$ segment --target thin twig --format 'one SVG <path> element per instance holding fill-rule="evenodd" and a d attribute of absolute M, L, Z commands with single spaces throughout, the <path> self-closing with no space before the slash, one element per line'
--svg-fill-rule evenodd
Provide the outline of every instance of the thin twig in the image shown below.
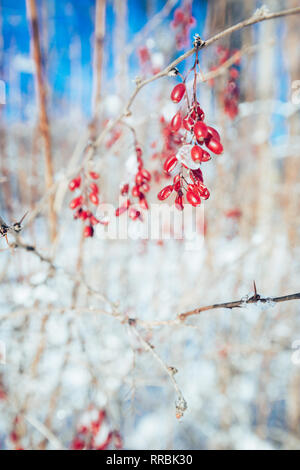
<path fill-rule="evenodd" d="M 154 346 L 144 339 L 140 333 L 135 326 L 135 321 L 128 321 L 129 324 L 132 330 L 142 344 L 145 350 L 151 353 L 155 359 L 160 365 L 164 372 L 168 375 L 177 395 L 176 406 L 176 417 L 181 418 L 187 408 L 187 404 L 185 399 L 178 385 L 174 375 L 178 371 L 173 367 L 167 366 L 161 358 L 156 351 Z"/>
<path fill-rule="evenodd" d="M 37 9 L 35 0 L 27 0 L 27 13 L 31 28 L 32 40 L 32 54 L 35 67 L 36 85 L 38 98 L 39 114 L 39 120 L 40 130 L 44 141 L 45 155 L 45 165 L 46 169 L 45 174 L 45 178 L 46 186 L 48 190 L 52 188 L 54 180 L 53 177 L 53 164 L 51 142 L 49 119 L 47 112 L 46 87 L 43 75 L 42 64 L 42 57 L 39 33 Z M 49 206 L 49 213 L 50 235 L 52 243 L 56 237 L 56 215 L 54 209 L 54 201 L 53 197 L 50 197 Z"/>
<path fill-rule="evenodd" d="M 236 308 L 243 307 L 248 304 L 263 303 L 271 302 L 278 303 L 285 301 L 296 300 L 300 299 L 300 293 L 295 294 L 288 295 L 277 297 L 270 297 L 266 298 L 262 297 L 257 294 L 252 297 L 248 299 L 243 299 L 236 301 L 228 302 L 224 303 L 214 304 L 208 306 L 197 308 L 191 311 L 186 312 L 179 315 L 178 314 L 178 318 L 183 322 L 186 318 L 209 310 L 223 308 L 231 309 Z"/>

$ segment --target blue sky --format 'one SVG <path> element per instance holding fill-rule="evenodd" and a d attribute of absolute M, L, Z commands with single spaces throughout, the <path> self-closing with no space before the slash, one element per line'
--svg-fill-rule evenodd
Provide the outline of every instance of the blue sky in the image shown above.
<path fill-rule="evenodd" d="M 88 116 L 90 112 L 90 98 L 92 90 L 92 44 L 95 0 L 48 0 L 46 4 L 47 20 L 47 78 L 52 90 L 52 103 L 57 110 L 57 104 L 63 101 L 70 105 L 72 100 L 79 100 L 75 93 L 70 91 L 70 79 L 71 73 L 70 48 L 75 44 L 80 45 L 81 50 L 78 54 L 78 64 L 81 69 L 80 74 L 85 85 L 81 91 L 81 96 L 79 105 Z M 2 18 L 3 46 L 3 53 L 1 71 L 2 78 L 6 82 L 7 92 L 7 103 L 5 109 L 6 117 L 12 119 L 26 119 L 28 115 L 28 104 L 32 104 L 34 91 L 33 78 L 24 65 L 19 59 L 28 57 L 30 49 L 29 32 L 26 16 L 26 0 L 2 0 L 1 12 Z M 128 41 L 144 26 L 148 19 L 146 0 L 128 0 L 128 26 L 127 37 Z M 191 31 L 191 36 L 196 31 L 201 33 L 204 25 L 206 9 L 206 0 L 194 0 L 193 13 L 197 18 L 197 28 Z M 114 14 L 112 1 L 108 0 L 106 18 L 106 47 L 112 42 L 114 31 Z M 105 72 L 107 79 L 113 75 L 113 54 L 109 54 Z M 153 0 L 152 8 L 156 13 L 166 4 L 164 0 Z M 137 65 L 137 61 L 131 60 L 130 65 L 133 76 Z M 38 0 L 41 25 L 43 20 L 41 9 L 42 2 Z M 16 56 L 18 66 L 14 66 Z M 164 21 L 169 23 L 171 16 Z M 22 93 L 15 92 L 18 87 Z M 17 67 L 15 74 L 11 75 Z"/>

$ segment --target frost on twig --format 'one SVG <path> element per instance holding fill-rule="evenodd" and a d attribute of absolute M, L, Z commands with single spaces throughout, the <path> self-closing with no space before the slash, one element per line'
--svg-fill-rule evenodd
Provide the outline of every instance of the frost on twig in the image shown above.
<path fill-rule="evenodd" d="M 265 5 L 260 6 L 262 7 L 256 9 L 253 15 L 253 18 L 259 18 L 264 17 L 270 13 L 270 12 L 269 8 Z"/>

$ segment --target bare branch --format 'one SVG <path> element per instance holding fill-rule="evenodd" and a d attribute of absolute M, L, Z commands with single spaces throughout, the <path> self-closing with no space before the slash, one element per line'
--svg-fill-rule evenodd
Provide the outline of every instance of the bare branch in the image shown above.
<path fill-rule="evenodd" d="M 243 299 L 236 301 L 229 302 L 217 304 L 213 304 L 208 306 L 197 308 L 191 311 L 178 315 L 178 317 L 182 322 L 188 317 L 194 315 L 199 314 L 205 311 L 222 308 L 232 309 L 242 307 L 248 304 L 263 303 L 271 302 L 278 303 L 286 301 L 295 300 L 300 299 L 300 293 L 292 294 L 279 297 L 272 297 L 266 298 L 262 297 L 256 293 L 254 296 L 248 299 Z"/>

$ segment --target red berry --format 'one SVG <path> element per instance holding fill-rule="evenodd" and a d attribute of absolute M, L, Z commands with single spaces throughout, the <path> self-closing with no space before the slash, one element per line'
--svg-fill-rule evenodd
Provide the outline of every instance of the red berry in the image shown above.
<path fill-rule="evenodd" d="M 233 67 L 233 68 L 230 69 L 229 73 L 231 78 L 236 79 L 239 77 L 239 73 L 238 69 L 237 69 Z"/>
<path fill-rule="evenodd" d="M 145 182 L 146 183 L 143 183 L 141 187 L 141 191 L 145 193 L 145 192 L 149 192 L 150 188 L 150 185 L 149 184 Z"/>
<path fill-rule="evenodd" d="M 141 171 L 141 173 L 143 177 L 146 181 L 150 181 L 151 179 L 151 175 L 149 171 L 143 168 Z"/>
<path fill-rule="evenodd" d="M 141 214 L 140 211 L 136 210 L 135 208 L 131 207 L 129 211 L 129 217 L 133 220 L 137 220 L 135 219 L 139 218 L 140 214 Z"/>
<path fill-rule="evenodd" d="M 199 121 L 195 124 L 194 129 L 194 134 L 197 140 L 205 139 L 207 137 L 208 131 L 206 124 L 205 124 L 201 121 Z"/>
<path fill-rule="evenodd" d="M 223 151 L 223 147 L 221 143 L 217 140 L 213 138 L 211 138 L 206 144 L 206 145 L 213 153 L 217 154 L 221 154 Z"/>
<path fill-rule="evenodd" d="M 179 103 L 183 97 L 186 91 L 186 88 L 184 84 L 182 82 L 174 87 L 171 93 L 171 100 L 175 103 Z"/>
<path fill-rule="evenodd" d="M 186 196 L 188 201 L 191 205 L 195 207 L 199 205 L 201 202 L 200 195 L 195 191 L 188 190 L 186 193 Z"/>
<path fill-rule="evenodd" d="M 140 170 L 136 175 L 135 180 L 137 186 L 140 186 L 143 182 L 144 178 Z"/>
<path fill-rule="evenodd" d="M 193 161 L 197 162 L 201 162 L 202 161 L 203 149 L 200 147 L 196 145 L 192 147 L 191 152 L 191 156 L 193 160 Z"/>
<path fill-rule="evenodd" d="M 204 111 L 202 109 L 198 104 L 195 108 L 195 112 L 198 120 L 199 120 L 203 121 L 205 117 Z"/>
<path fill-rule="evenodd" d="M 173 186 L 172 185 L 168 185 L 170 186 L 167 186 L 160 191 L 157 196 L 160 201 L 167 199 L 169 197 L 173 190 Z"/>
<path fill-rule="evenodd" d="M 178 195 L 175 200 L 175 206 L 178 210 L 182 211 L 184 209 L 184 205 L 183 201 L 184 201 L 183 195 L 178 194 Z"/>
<path fill-rule="evenodd" d="M 205 162 L 206 162 L 210 160 L 211 158 L 210 153 L 204 150 L 203 149 L 202 160 L 200 161 Z"/>
<path fill-rule="evenodd" d="M 175 167 L 178 161 L 175 155 L 172 155 L 168 157 L 164 164 L 164 170 L 168 173 L 170 173 Z"/>
<path fill-rule="evenodd" d="M 124 208 L 128 209 L 130 205 L 131 204 L 130 199 L 127 199 L 122 205 L 122 207 L 126 207 Z"/>
<path fill-rule="evenodd" d="M 141 207 L 142 208 L 146 210 L 150 209 L 149 208 L 146 198 L 143 195 L 141 196 L 140 197 L 139 203 Z"/>
<path fill-rule="evenodd" d="M 91 217 L 91 215 L 89 211 L 87 211 L 81 210 L 80 215 L 80 219 L 82 220 L 86 220 L 86 219 Z"/>
<path fill-rule="evenodd" d="M 89 194 L 89 198 L 91 202 L 95 205 L 98 205 L 99 203 L 99 199 L 97 194 L 93 192 Z"/>
<path fill-rule="evenodd" d="M 80 204 L 81 206 L 83 202 L 83 198 L 84 197 L 80 196 L 76 198 L 75 198 L 71 201 L 69 206 L 72 210 L 80 206 Z"/>
<path fill-rule="evenodd" d="M 183 124 L 184 128 L 188 131 L 190 131 L 192 126 L 193 126 L 193 121 L 192 117 L 188 117 L 188 115 L 186 115 L 183 120 Z"/>
<path fill-rule="evenodd" d="M 138 187 L 139 186 L 135 186 L 133 187 L 131 192 L 133 197 L 139 197 L 140 193 L 140 191 Z"/>
<path fill-rule="evenodd" d="M 220 141 L 221 139 L 219 134 L 217 130 L 210 126 L 207 126 L 208 131 L 209 135 L 208 137 L 211 137 L 215 139 L 216 140 Z"/>
<path fill-rule="evenodd" d="M 183 10 L 179 8 L 177 8 L 174 12 L 174 20 L 176 24 L 176 25 L 182 22 L 183 21 L 185 16 Z"/>
<path fill-rule="evenodd" d="M 198 187 L 198 191 L 201 197 L 202 198 L 206 200 L 207 199 L 210 197 L 210 193 L 206 186 L 204 184 L 200 183 L 196 186 Z"/>
<path fill-rule="evenodd" d="M 89 238 L 87 237 L 92 237 L 94 233 L 94 230 L 92 226 L 89 225 L 84 227 L 84 231 L 83 233 L 84 237 Z"/>
<path fill-rule="evenodd" d="M 206 188 L 205 190 L 200 193 L 202 199 L 206 200 L 210 197 L 210 193 L 208 189 Z"/>
<path fill-rule="evenodd" d="M 81 182 L 81 178 L 80 176 L 76 178 L 74 178 L 74 179 L 70 181 L 69 185 L 69 189 L 72 191 L 76 190 L 75 189 L 80 187 Z"/>
<path fill-rule="evenodd" d="M 100 176 L 98 173 L 94 172 L 90 172 L 89 174 L 92 179 L 98 179 Z"/>
<path fill-rule="evenodd" d="M 115 212 L 115 216 L 117 217 L 121 215 L 122 214 L 127 211 L 128 207 L 122 206 L 118 208 L 117 208 Z"/>
<path fill-rule="evenodd" d="M 97 184 L 95 183 L 91 183 L 90 186 L 90 188 L 92 192 L 97 194 L 99 193 L 99 189 Z"/>
<path fill-rule="evenodd" d="M 171 121 L 171 128 L 173 132 L 177 132 L 180 129 L 182 121 L 181 113 L 179 112 L 177 112 L 173 117 Z"/>
<path fill-rule="evenodd" d="M 121 189 L 120 192 L 123 197 L 125 195 L 128 194 L 129 188 L 129 184 L 124 184 Z"/>

